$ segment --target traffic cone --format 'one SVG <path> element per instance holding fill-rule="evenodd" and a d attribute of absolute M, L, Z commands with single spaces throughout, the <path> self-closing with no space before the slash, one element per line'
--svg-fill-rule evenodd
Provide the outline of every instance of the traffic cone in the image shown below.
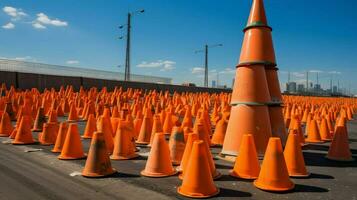
<path fill-rule="evenodd" d="M 68 129 L 68 123 L 66 122 L 61 122 L 59 128 L 59 129 L 56 140 L 54 147 L 51 151 L 54 153 L 60 153 L 62 150 L 63 145 L 66 138 L 67 133 Z"/>
<path fill-rule="evenodd" d="M 82 172 L 82 176 L 87 177 L 103 177 L 111 175 L 117 172 L 116 171 L 116 170 L 112 168 L 108 153 L 106 147 L 105 143 L 104 134 L 100 132 L 95 132 L 91 141 L 91 143 L 88 154 L 88 157 L 86 161 L 85 166 Z"/>
<path fill-rule="evenodd" d="M 301 147 L 302 146 L 306 145 L 305 144 L 305 137 L 302 130 L 301 122 L 299 120 L 295 120 L 293 124 L 292 123 L 292 127 L 293 128 L 289 129 L 289 133 L 290 135 L 290 131 L 296 130 L 296 134 L 298 135 Z"/>
<path fill-rule="evenodd" d="M 0 137 L 6 137 L 10 136 L 12 132 L 14 129 L 14 128 L 11 123 L 11 120 L 7 112 L 4 112 L 2 115 L 0 126 Z"/>
<path fill-rule="evenodd" d="M 284 151 L 284 156 L 286 163 L 287 169 L 290 177 L 307 177 L 311 174 L 307 172 L 301 148 L 299 136 L 295 133 L 297 133 L 296 129 L 289 134 L 287 142 Z"/>
<path fill-rule="evenodd" d="M 182 185 L 178 187 L 177 192 L 182 195 L 187 197 L 196 198 L 206 198 L 214 196 L 218 194 L 219 190 L 214 184 L 211 174 L 210 170 L 209 163 L 206 156 L 206 149 L 205 149 L 207 145 L 201 140 L 193 142 L 192 150 L 187 167 L 187 171 L 184 175 Z"/>
<path fill-rule="evenodd" d="M 153 123 L 150 139 L 150 144 L 149 142 L 148 146 L 151 146 L 152 142 L 153 142 L 154 136 L 156 133 L 161 132 L 163 131 L 161 122 L 160 117 L 159 115 L 154 115 L 153 119 Z"/>
<path fill-rule="evenodd" d="M 283 150 L 280 138 L 275 137 L 271 137 L 268 144 L 267 148 L 258 178 L 254 181 L 254 185 L 258 188 L 264 190 L 276 192 L 288 191 L 294 188 L 295 184 L 290 180 L 286 164 L 284 157 Z"/>
<path fill-rule="evenodd" d="M 340 161 L 350 162 L 355 160 L 352 156 L 352 154 L 350 150 L 349 144 L 347 131 L 345 126 L 337 126 L 333 139 L 330 145 L 328 153 L 326 157 L 327 158 L 331 160 Z"/>
<path fill-rule="evenodd" d="M 145 145 L 149 144 L 151 136 L 152 126 L 150 123 L 150 119 L 148 117 L 144 117 L 141 127 L 139 135 L 137 140 L 136 141 L 137 144 L 141 144 Z"/>
<path fill-rule="evenodd" d="M 179 165 L 181 162 L 185 147 L 184 136 L 182 128 L 178 126 L 174 126 L 171 133 L 169 141 L 169 145 L 170 155 L 173 165 Z"/>
<path fill-rule="evenodd" d="M 94 114 L 90 114 L 87 121 L 84 133 L 82 136 L 82 138 L 87 139 L 91 139 L 93 134 L 97 129 L 96 122 L 96 118 L 95 120 Z"/>
<path fill-rule="evenodd" d="M 254 140 L 253 136 L 250 134 L 245 134 L 242 139 L 242 143 L 240 147 L 239 154 L 236 159 L 235 164 L 233 170 L 230 171 L 230 175 L 236 177 L 246 179 L 255 179 L 258 177 L 260 169 L 257 152 L 255 147 Z"/>
<path fill-rule="evenodd" d="M 50 123 L 44 123 L 43 127 L 43 131 L 40 133 L 39 132 L 38 138 L 39 142 L 43 145 L 50 145 L 55 144 L 57 136 L 58 130 L 59 132 L 59 127 L 57 123 L 53 122 L 48 122 Z"/>
<path fill-rule="evenodd" d="M 313 118 L 308 124 L 307 129 L 308 127 L 308 135 L 306 139 L 305 140 L 306 142 L 311 143 L 323 143 L 323 140 L 322 142 L 318 126 L 315 120 Z"/>
<path fill-rule="evenodd" d="M 132 148 L 132 136 L 129 129 L 127 121 L 123 120 L 122 118 L 119 122 L 118 126 L 114 140 L 114 148 L 113 153 L 110 157 L 111 159 L 116 160 L 126 160 L 138 157 L 139 155 L 135 153 L 135 150 L 136 149 Z"/>
<path fill-rule="evenodd" d="M 82 144 L 80 139 L 80 135 L 78 129 L 78 125 L 75 123 L 70 123 L 68 129 L 64 143 L 62 149 L 61 153 L 58 157 L 58 159 L 65 160 L 69 160 L 82 159 L 86 157 L 85 153 L 84 155 Z"/>
<path fill-rule="evenodd" d="M 32 136 L 31 127 L 31 119 L 29 116 L 25 115 L 22 118 L 18 128 L 17 131 L 16 135 L 13 141 L 12 140 L 12 144 L 19 145 L 30 144 L 34 144 L 35 142 Z"/>
<path fill-rule="evenodd" d="M 52 109 L 49 114 L 48 122 L 53 123 L 58 123 L 58 120 L 56 111 L 53 109 Z"/>
<path fill-rule="evenodd" d="M 154 139 L 146 165 L 144 170 L 142 172 L 141 170 L 141 175 L 151 177 L 164 177 L 173 175 L 177 173 L 177 171 L 173 168 L 172 163 L 170 157 L 169 147 L 165 140 L 165 134 L 163 133 L 156 133 L 154 137 Z"/>
<path fill-rule="evenodd" d="M 169 113 L 166 113 L 166 115 L 163 125 L 163 132 L 168 135 L 171 134 L 172 129 L 174 125 L 172 118 L 173 117 L 171 113 L 167 112 Z"/>
<path fill-rule="evenodd" d="M 32 127 L 32 131 L 37 132 L 41 132 L 43 127 L 43 125 L 46 121 L 44 113 L 44 108 L 42 107 L 40 107 L 37 112 L 36 118 L 34 124 L 33 129 Z"/>
<path fill-rule="evenodd" d="M 16 119 L 16 114 L 14 110 L 11 102 L 6 102 L 4 112 L 7 112 L 11 120 L 11 121 L 15 121 Z"/>
<path fill-rule="evenodd" d="M 104 135 L 105 143 L 107 147 L 107 151 L 110 155 L 113 151 L 114 145 L 113 137 L 111 136 L 113 135 L 111 126 L 110 119 L 106 117 L 102 116 L 100 116 L 97 125 L 97 130 L 98 132 L 102 132 Z"/>
<path fill-rule="evenodd" d="M 198 134 L 196 133 L 189 133 L 188 136 L 184 151 L 181 161 L 180 166 L 176 168 L 179 172 L 183 172 L 185 168 L 186 167 L 189 160 L 193 144 L 193 142 L 199 139 Z"/>
<path fill-rule="evenodd" d="M 222 117 L 222 119 L 220 119 L 216 125 L 215 130 L 214 132 L 211 140 L 211 144 L 217 146 L 222 146 L 224 141 L 225 133 L 226 135 L 227 126 L 228 124 L 226 119 Z"/>
<path fill-rule="evenodd" d="M 78 113 L 76 107 L 74 103 L 72 103 L 70 107 L 70 111 L 69 112 L 67 121 L 70 122 L 75 122 L 79 120 Z"/>
<path fill-rule="evenodd" d="M 332 139 L 329 128 L 328 127 L 327 121 L 326 118 L 322 118 L 320 125 L 320 130 L 319 130 L 321 138 L 321 140 L 326 141 L 331 141 Z"/>

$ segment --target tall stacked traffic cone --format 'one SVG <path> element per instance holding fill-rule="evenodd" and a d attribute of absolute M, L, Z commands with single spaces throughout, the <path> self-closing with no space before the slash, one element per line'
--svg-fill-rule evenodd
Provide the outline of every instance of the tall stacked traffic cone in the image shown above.
<path fill-rule="evenodd" d="M 265 153 L 264 158 L 258 178 L 254 182 L 254 184 L 257 188 L 268 191 L 279 192 L 288 191 L 293 189 L 295 185 L 290 179 L 286 164 L 284 157 L 283 150 L 280 138 L 275 137 L 271 137 Z"/>
<path fill-rule="evenodd" d="M 232 176 L 245 179 L 255 179 L 258 177 L 260 169 L 257 152 L 255 147 L 254 140 L 253 136 L 251 134 L 247 134 L 243 136 L 242 143 L 240 147 L 239 154 L 236 159 L 234 167 L 230 174 Z"/>
<path fill-rule="evenodd" d="M 284 151 L 284 156 L 286 163 L 289 175 L 289 176 L 294 177 L 308 177 L 310 174 L 307 172 L 301 148 L 300 141 L 299 137 L 296 130 L 290 132 L 288 138 Z"/>
<path fill-rule="evenodd" d="M 255 142 L 258 154 L 262 155 L 265 151 L 269 137 L 273 135 L 279 137 L 285 142 L 286 132 L 284 126 L 282 114 L 282 98 L 280 94 L 275 57 L 271 33 L 271 29 L 268 25 L 262 0 L 254 0 L 246 28 L 244 30 L 245 34 L 241 52 L 240 59 L 236 72 L 236 77 L 231 100 L 232 108 L 222 151 L 222 155 L 237 155 L 241 144 L 242 136 L 247 133 L 251 133 L 254 137 Z"/>
<path fill-rule="evenodd" d="M 59 129 L 59 125 L 57 123 L 51 122 L 47 122 L 49 123 L 44 123 L 43 127 L 43 131 L 40 133 L 39 132 L 38 138 L 39 142 L 43 145 L 50 145 L 55 144 L 57 136 L 57 134 Z"/>
<path fill-rule="evenodd" d="M 11 120 L 7 112 L 4 112 L 2 115 L 1 121 L 0 124 L 0 137 L 6 137 L 10 136 L 12 132 L 14 129 L 14 128 L 11 123 Z"/>
<path fill-rule="evenodd" d="M 313 118 L 309 123 L 308 121 L 308 127 L 307 125 L 308 130 L 307 135 L 308 135 L 306 139 L 305 140 L 306 142 L 311 143 L 323 143 L 323 140 L 322 142 L 319 130 L 317 123 Z"/>
<path fill-rule="evenodd" d="M 206 144 L 201 140 L 193 142 L 192 150 L 187 167 L 187 171 L 184 175 L 182 185 L 178 187 L 177 192 L 182 195 L 193 198 L 206 198 L 214 196 L 218 194 L 219 190 L 214 184 L 211 174 L 210 170 L 209 163 L 206 156 L 206 151 L 205 149 L 207 144 Z"/>
<path fill-rule="evenodd" d="M 61 153 L 58 157 L 59 159 L 64 160 L 68 160 L 81 159 L 86 157 L 86 155 L 84 154 L 82 145 L 79 132 L 78 129 L 78 125 L 75 123 L 70 123 L 68 129 L 64 143 L 62 149 Z"/>
<path fill-rule="evenodd" d="M 346 126 L 337 126 L 333 139 L 330 145 L 328 153 L 326 157 L 327 158 L 331 160 L 340 161 L 345 161 L 347 162 L 356 160 L 352 157 L 352 154 L 349 145 L 348 136 Z"/>
<path fill-rule="evenodd" d="M 62 150 L 63 145 L 66 138 L 67 133 L 68 129 L 68 123 L 66 122 L 61 122 L 59 128 L 59 129 L 56 140 L 55 144 L 52 150 L 50 150 L 54 153 L 60 153 Z"/>
<path fill-rule="evenodd" d="M 87 121 L 83 136 L 82 137 L 82 138 L 87 139 L 91 139 L 93 134 L 97 129 L 96 122 L 96 118 L 95 120 L 94 114 L 90 114 Z"/>
<path fill-rule="evenodd" d="M 190 156 L 192 150 L 193 142 L 199 139 L 198 134 L 196 133 L 189 133 L 188 136 L 184 151 L 181 161 L 179 168 L 178 166 L 177 169 L 178 171 L 183 172 L 186 167 L 189 160 Z"/>
<path fill-rule="evenodd" d="M 184 134 L 182 128 L 178 126 L 174 126 L 172 130 L 172 132 L 170 136 L 169 143 L 170 155 L 173 165 L 179 165 L 181 162 L 185 147 L 184 136 Z"/>
<path fill-rule="evenodd" d="M 165 134 L 163 133 L 156 133 L 154 137 L 154 139 L 146 165 L 144 170 L 142 172 L 141 170 L 141 175 L 151 177 L 164 177 L 173 175 L 177 173 L 177 171 L 173 168 L 172 163 L 170 157 L 169 147 L 165 140 Z"/>
<path fill-rule="evenodd" d="M 32 131 L 37 132 L 38 132 L 42 131 L 43 125 L 46 121 L 44 113 L 44 108 L 40 107 L 37 112 L 37 113 Z"/>
<path fill-rule="evenodd" d="M 110 157 L 111 159 L 116 160 L 126 160 L 138 157 L 139 155 L 135 153 L 135 149 L 133 148 L 132 147 L 132 136 L 129 127 L 128 122 L 123 119 L 122 118 L 119 122 L 118 126 L 114 140 L 114 148 L 113 153 Z"/>
<path fill-rule="evenodd" d="M 102 177 L 111 175 L 117 172 L 116 171 L 116 170 L 112 168 L 108 153 L 106 147 L 105 143 L 104 134 L 100 132 L 95 132 L 91 141 L 91 144 L 89 149 L 88 156 L 86 161 L 85 166 L 82 172 L 82 176 L 87 177 Z"/>
<path fill-rule="evenodd" d="M 17 127 L 17 132 L 15 137 L 13 141 L 12 140 L 12 144 L 20 145 L 27 144 L 31 144 L 35 143 L 35 142 L 32 136 L 31 127 L 31 120 L 30 116 L 24 115 L 22 118 L 18 128 Z"/>

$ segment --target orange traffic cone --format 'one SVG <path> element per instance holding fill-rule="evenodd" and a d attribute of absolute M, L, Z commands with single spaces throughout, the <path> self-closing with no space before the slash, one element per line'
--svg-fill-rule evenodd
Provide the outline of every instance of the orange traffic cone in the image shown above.
<path fill-rule="evenodd" d="M 27 144 L 31 144 L 35 143 L 35 142 L 32 136 L 31 127 L 31 120 L 30 116 L 24 115 L 21 120 L 15 137 L 13 141 L 12 140 L 12 144 L 20 145 Z"/>
<path fill-rule="evenodd" d="M 352 154 L 350 150 L 347 132 L 345 126 L 337 126 L 333 139 L 329 148 L 328 154 L 327 154 L 326 158 L 337 161 L 344 161 L 348 162 L 350 161 L 354 161 L 354 158 L 352 158 Z"/>
<path fill-rule="evenodd" d="M 332 140 L 329 128 L 328 127 L 327 121 L 326 118 L 322 118 L 320 126 L 320 130 L 321 140 L 326 141 L 330 141 Z"/>
<path fill-rule="evenodd" d="M 119 122 L 118 126 L 114 140 L 114 148 L 113 153 L 110 157 L 111 159 L 116 160 L 126 160 L 138 157 L 139 155 L 135 153 L 135 149 L 133 148 L 132 147 L 132 136 L 129 129 L 127 121 L 123 120 L 122 118 Z"/>
<path fill-rule="evenodd" d="M 211 174 L 209 165 L 209 161 L 207 159 L 206 153 L 206 149 L 205 149 L 207 145 L 202 140 L 198 140 L 193 143 L 192 150 L 187 167 L 187 171 L 184 175 L 182 185 L 178 187 L 177 192 L 182 195 L 193 198 L 206 198 L 214 196 L 218 194 L 219 190 L 214 184 Z"/>
<path fill-rule="evenodd" d="M 258 177 L 260 169 L 257 152 L 255 147 L 254 140 L 253 136 L 251 134 L 247 134 L 243 136 L 242 141 L 239 152 L 240 152 L 236 159 L 235 164 L 233 170 L 230 171 L 230 175 L 236 177 L 246 179 L 255 179 Z"/>
<path fill-rule="evenodd" d="M 43 145 L 50 145 L 55 144 L 57 136 L 57 135 L 59 128 L 58 124 L 54 122 L 50 122 L 48 123 L 44 123 L 43 128 L 43 130 L 40 134 L 39 132 L 38 138 L 39 142 Z"/>
<path fill-rule="evenodd" d="M 75 123 L 70 123 L 62 149 L 61 153 L 58 157 L 59 159 L 64 160 L 68 160 L 81 159 L 86 157 L 85 153 L 84 155 L 82 144 L 80 139 L 80 135 L 78 129 L 78 125 Z"/>
<path fill-rule="evenodd" d="M 6 137 L 10 136 L 12 132 L 14 129 L 14 128 L 11 123 L 11 120 L 8 114 L 6 113 L 8 112 L 4 112 L 1 119 L 0 128 L 0 137 Z"/>
<path fill-rule="evenodd" d="M 114 145 L 113 137 L 111 136 L 113 135 L 111 126 L 110 119 L 106 117 L 102 116 L 100 116 L 97 125 L 97 130 L 98 132 L 102 132 L 104 134 L 104 138 L 106 142 L 105 143 L 107 147 L 107 151 L 110 155 L 113 151 Z"/>
<path fill-rule="evenodd" d="M 68 128 L 68 123 L 66 122 L 61 122 L 59 128 L 59 129 L 56 140 L 54 147 L 51 151 L 54 153 L 60 153 L 62 150 L 63 145 L 67 134 Z"/>
<path fill-rule="evenodd" d="M 172 130 L 172 132 L 170 136 L 169 143 L 170 155 L 173 165 L 179 165 L 181 162 L 182 157 L 184 152 L 185 147 L 184 136 L 182 128 L 178 126 L 174 126 Z"/>
<path fill-rule="evenodd" d="M 198 140 L 198 138 L 199 138 L 197 133 L 189 133 L 188 136 L 186 144 L 182 158 L 180 165 L 177 169 L 178 171 L 183 172 L 185 168 L 186 167 L 189 160 L 193 144 L 194 141 Z"/>
<path fill-rule="evenodd" d="M 70 111 L 69 112 L 67 121 L 70 122 L 75 122 L 79 120 L 78 113 L 76 107 L 74 103 L 72 103 L 70 107 Z"/>
<path fill-rule="evenodd" d="M 82 138 L 87 139 L 91 139 L 93 134 L 97 129 L 96 122 L 96 118 L 95 120 L 94 114 L 90 114 L 87 121 L 85 130 L 83 135 Z"/>
<path fill-rule="evenodd" d="M 288 138 L 284 151 L 284 156 L 289 175 L 289 176 L 294 177 L 307 177 L 311 174 L 307 172 L 302 152 L 299 138 L 296 130 L 294 130 L 289 134 Z"/>
<path fill-rule="evenodd" d="M 160 118 L 160 116 L 156 114 L 157 115 L 154 115 L 153 119 L 153 123 L 150 139 L 150 144 L 149 142 L 148 146 L 152 146 L 151 145 L 153 141 L 154 135 L 159 132 L 160 132 L 164 131 L 162 130 L 162 126 Z"/>
<path fill-rule="evenodd" d="M 138 138 L 136 142 L 138 144 L 149 144 L 151 136 L 152 126 L 150 123 L 150 118 L 146 117 L 144 117 L 141 127 L 140 132 Z"/>
<path fill-rule="evenodd" d="M 216 125 L 215 130 L 212 137 L 211 142 L 214 145 L 218 146 L 222 146 L 224 141 L 225 134 L 227 129 L 227 120 L 224 118 L 223 118 L 219 120 L 219 121 Z"/>
<path fill-rule="evenodd" d="M 323 140 L 322 142 L 319 130 L 317 123 L 313 118 L 308 124 L 307 129 L 308 127 L 308 136 L 305 141 L 309 143 L 323 143 Z"/>
<path fill-rule="evenodd" d="M 284 157 L 283 150 L 280 138 L 275 137 L 271 137 L 268 144 L 267 148 L 258 178 L 254 181 L 254 185 L 258 188 L 263 190 L 279 192 L 283 191 L 287 191 L 293 189 L 295 185 L 290 179 L 289 176 L 286 164 Z"/>
<path fill-rule="evenodd" d="M 89 150 L 88 157 L 86 161 L 85 166 L 82 172 L 82 176 L 87 177 L 103 177 L 111 175 L 117 172 L 116 171 L 116 170 L 112 168 L 108 153 L 106 147 L 105 143 L 104 134 L 100 132 L 95 132 L 91 141 L 91 144 Z"/>
<path fill-rule="evenodd" d="M 172 163 L 170 157 L 169 147 L 165 140 L 165 134 L 163 133 L 156 133 L 154 137 L 154 139 L 146 165 L 144 170 L 142 172 L 141 170 L 141 175 L 151 177 L 164 177 L 173 175 L 177 173 L 177 171 L 173 168 Z"/>
<path fill-rule="evenodd" d="M 44 108 L 42 107 L 41 106 L 38 110 L 32 131 L 37 132 L 38 132 L 42 131 L 43 125 L 45 122 L 46 121 L 44 113 Z"/>

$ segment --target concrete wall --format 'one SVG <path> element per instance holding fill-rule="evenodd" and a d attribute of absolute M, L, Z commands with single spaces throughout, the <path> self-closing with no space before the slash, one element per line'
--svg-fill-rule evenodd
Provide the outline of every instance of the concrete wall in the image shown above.
<path fill-rule="evenodd" d="M 198 87 L 191 87 L 178 85 L 160 84 L 153 83 L 135 82 L 130 82 L 109 80 L 77 77 L 59 76 L 39 74 L 26 73 L 16 72 L 0 71 L 0 83 L 5 83 L 8 87 L 12 85 L 20 89 L 27 89 L 36 88 L 42 91 L 46 88 L 54 88 L 57 90 L 61 87 L 59 86 L 73 85 L 74 89 L 78 90 L 81 85 L 86 89 L 93 87 L 97 87 L 99 90 L 103 87 L 107 87 L 110 92 L 117 86 L 118 87 L 140 89 L 146 89 L 151 90 L 155 89 L 159 91 L 163 90 L 164 91 L 169 90 L 172 94 L 174 91 L 179 92 L 207 92 L 212 93 L 227 92 L 231 92 L 231 90 L 227 89 L 210 88 Z"/>

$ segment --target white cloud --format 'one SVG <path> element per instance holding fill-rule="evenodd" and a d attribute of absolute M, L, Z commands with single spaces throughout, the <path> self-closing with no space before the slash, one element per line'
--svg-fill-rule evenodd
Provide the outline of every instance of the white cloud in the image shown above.
<path fill-rule="evenodd" d="M 10 22 L 2 26 L 3 29 L 14 29 L 15 27 L 16 26 L 12 23 Z"/>
<path fill-rule="evenodd" d="M 195 67 L 191 69 L 191 73 L 194 74 L 200 74 L 204 73 L 204 68 L 202 67 Z"/>
<path fill-rule="evenodd" d="M 67 63 L 65 64 L 77 64 L 81 63 L 77 60 L 69 60 L 65 62 Z"/>
<path fill-rule="evenodd" d="M 302 78 L 300 77 L 305 77 L 305 73 L 297 72 L 292 72 L 291 74 L 292 76 Z"/>
<path fill-rule="evenodd" d="M 14 60 L 23 61 L 30 61 L 34 62 L 38 61 L 34 58 L 30 56 L 26 56 L 22 57 L 17 57 L 13 58 Z"/>
<path fill-rule="evenodd" d="M 218 73 L 223 74 L 233 74 L 237 71 L 235 69 L 231 68 L 226 68 Z"/>
<path fill-rule="evenodd" d="M 142 68 L 160 68 L 160 71 L 169 71 L 175 69 L 175 66 L 176 62 L 168 60 L 157 60 L 159 61 L 152 62 L 148 62 L 144 61 L 137 65 L 137 67 Z"/>
<path fill-rule="evenodd" d="M 309 70 L 310 73 L 322 73 L 324 71 L 318 70 Z"/>
<path fill-rule="evenodd" d="M 60 19 L 50 19 L 46 14 L 42 13 L 38 13 L 37 15 L 37 19 L 33 22 L 33 24 L 37 23 L 40 24 L 44 26 L 44 25 L 61 26 L 68 26 L 68 22 L 59 20 Z"/>
<path fill-rule="evenodd" d="M 27 14 L 20 9 L 9 6 L 5 6 L 4 8 L 3 6 L 3 10 L 7 15 L 11 16 L 11 20 L 16 21 L 20 19 L 22 18 L 20 17 L 27 16 Z"/>
<path fill-rule="evenodd" d="M 331 71 L 327 73 L 331 74 L 341 74 L 341 72 L 337 71 Z"/>
<path fill-rule="evenodd" d="M 46 26 L 43 25 L 39 23 L 36 22 L 32 24 L 33 27 L 37 29 L 46 29 Z"/>

